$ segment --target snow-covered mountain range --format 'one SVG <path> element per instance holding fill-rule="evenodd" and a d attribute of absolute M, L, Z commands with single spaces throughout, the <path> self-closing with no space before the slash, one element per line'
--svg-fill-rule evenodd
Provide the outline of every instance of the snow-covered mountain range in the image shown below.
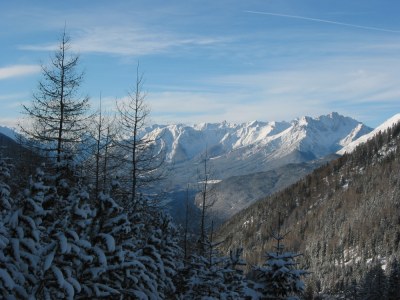
<path fill-rule="evenodd" d="M 314 118 L 310 117 L 303 117 L 287 122 L 265 122 L 255 121 L 239 124 L 234 124 L 226 122 L 216 123 L 206 123 L 189 126 L 181 124 L 173 125 L 154 125 L 147 127 L 142 134 L 147 135 L 154 139 L 161 140 L 166 154 L 166 161 L 171 173 L 169 186 L 175 188 L 199 181 L 198 171 L 200 162 L 207 156 L 210 160 L 211 177 L 215 180 L 222 180 L 226 178 L 270 170 L 291 163 L 299 163 L 314 160 L 336 152 L 362 136 L 372 131 L 372 129 L 349 117 L 345 117 L 334 112 L 329 114 Z M 15 139 L 14 131 L 6 127 L 0 127 L 0 132 Z"/>
<path fill-rule="evenodd" d="M 161 188 L 168 193 L 172 206 L 176 209 L 181 206 L 186 193 L 181 192 L 189 185 L 193 193 L 199 187 L 198 182 L 202 181 L 204 176 L 203 163 L 205 156 L 209 159 L 208 177 L 219 193 L 215 207 L 217 213 L 228 217 L 262 196 L 285 187 L 328 160 L 327 156 L 351 151 L 358 144 L 365 141 L 377 132 L 385 129 L 400 120 L 400 114 L 393 117 L 374 130 L 355 120 L 334 112 L 329 114 L 316 117 L 301 117 L 289 122 L 263 122 L 255 121 L 239 124 L 234 124 L 226 122 L 216 123 L 206 123 L 188 126 L 183 124 L 169 125 L 153 125 L 146 128 L 142 134 L 160 141 L 166 155 L 167 179 Z M 0 132 L 13 137 L 13 131 L 5 127 L 0 127 Z M 239 185 L 241 192 L 231 193 Z"/>
<path fill-rule="evenodd" d="M 334 112 L 327 115 L 323 115 L 315 118 L 309 117 L 301 117 L 289 122 L 263 122 L 255 121 L 239 124 L 233 124 L 225 122 L 212 124 L 206 123 L 189 126 L 181 124 L 163 126 L 155 125 L 146 129 L 146 134 L 153 139 L 163 140 L 167 165 L 171 171 L 164 189 L 170 192 L 170 205 L 173 211 L 184 211 L 182 203 L 186 194 L 181 191 L 186 190 L 188 183 L 190 189 L 196 190 L 200 187 L 197 183 L 204 179 L 204 168 L 203 163 L 205 156 L 209 158 L 208 178 L 213 179 L 211 189 L 214 205 L 212 209 L 213 214 L 220 220 L 224 220 L 262 197 L 286 187 L 330 159 L 324 158 L 335 153 L 352 142 L 372 131 L 372 129 L 353 119 Z"/>
<path fill-rule="evenodd" d="M 147 128 L 147 134 L 154 138 L 162 138 L 167 156 L 167 163 L 173 166 L 174 180 L 177 185 L 186 185 L 188 181 L 193 182 L 199 179 L 196 177 L 198 165 L 207 155 L 210 160 L 210 166 L 214 179 L 221 180 L 229 177 L 265 171 L 291 163 L 299 163 L 314 160 L 336 152 L 365 134 L 369 133 L 372 129 L 349 117 L 345 117 L 336 113 L 332 113 L 315 118 L 309 117 L 302 117 L 289 122 L 262 122 L 256 121 L 239 124 L 233 124 L 225 122 L 211 124 L 207 123 L 190 126 L 181 124 L 163 126 L 157 125 Z"/>

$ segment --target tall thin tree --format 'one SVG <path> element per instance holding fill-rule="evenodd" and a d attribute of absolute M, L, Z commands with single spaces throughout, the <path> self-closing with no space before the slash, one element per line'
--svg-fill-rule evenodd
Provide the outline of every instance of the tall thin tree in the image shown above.
<path fill-rule="evenodd" d="M 36 141 L 36 145 L 39 149 L 47 151 L 59 163 L 64 155 L 71 151 L 76 144 L 81 141 L 82 135 L 86 128 L 86 122 L 88 118 L 89 100 L 88 96 L 83 96 L 79 94 L 79 88 L 82 83 L 84 74 L 78 70 L 79 62 L 79 56 L 70 53 L 71 42 L 69 37 L 64 29 L 57 49 L 52 57 L 49 65 L 42 65 L 42 78 L 39 82 L 37 91 L 33 95 L 33 100 L 30 105 L 23 105 L 23 111 L 31 121 L 29 125 L 21 125 L 22 132 L 26 134 L 28 138 Z"/>
<path fill-rule="evenodd" d="M 119 158 L 125 174 L 127 165 L 129 169 L 129 176 L 126 176 L 125 185 L 128 186 L 130 196 L 128 203 L 122 203 L 122 205 L 130 210 L 134 209 L 139 200 L 139 196 L 143 191 L 145 187 L 159 180 L 163 177 L 162 166 L 164 162 L 163 142 L 158 138 L 149 137 L 144 131 L 150 114 L 150 110 L 145 101 L 146 95 L 143 90 L 143 85 L 144 81 L 143 76 L 139 71 L 139 63 L 136 70 L 136 81 L 133 89 L 128 94 L 127 101 L 121 103 L 117 103 L 117 107 L 120 135 L 118 141 L 118 145 L 121 151 Z"/>
<path fill-rule="evenodd" d="M 200 213 L 200 229 L 199 246 L 199 250 L 201 255 L 205 255 L 209 242 L 207 235 L 206 220 L 209 209 L 213 206 L 216 200 L 215 196 L 209 188 L 212 176 L 212 171 L 209 163 L 210 159 L 207 147 L 203 158 L 200 163 L 200 167 L 203 168 L 198 170 L 198 175 L 200 194 L 199 192 L 201 198 L 199 202 L 201 210 Z"/>
<path fill-rule="evenodd" d="M 91 154 L 94 156 L 89 159 L 89 172 L 91 171 L 95 184 L 95 195 L 98 196 L 99 192 L 107 189 L 107 184 L 108 176 L 111 171 L 108 162 L 110 153 L 108 152 L 113 145 L 116 129 L 113 125 L 115 116 L 111 116 L 102 109 L 102 99 L 100 95 L 99 111 L 96 120 L 93 120 L 92 137 L 94 144 L 92 145 Z M 92 163 L 92 171 L 90 167 Z"/>

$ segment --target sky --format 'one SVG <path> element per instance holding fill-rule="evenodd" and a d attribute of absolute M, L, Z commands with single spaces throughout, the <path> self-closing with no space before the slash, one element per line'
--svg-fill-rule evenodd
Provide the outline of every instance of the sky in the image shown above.
<path fill-rule="evenodd" d="M 124 99 L 135 84 L 137 63 L 144 78 L 143 90 L 146 94 L 146 101 L 151 109 L 149 123 L 167 124 L 182 123 L 188 124 L 208 122 L 288 121 L 305 115 L 314 117 L 335 111 L 375 127 L 400 111 L 400 2 L 396 0 L 252 0 L 244 1 L 212 0 L 161 1 L 145 0 L 99 0 L 93 1 L 16 0 L 12 1 L 0 0 L 0 125 L 15 126 L 21 118 L 22 104 L 29 104 L 41 78 L 41 65 L 48 65 L 65 27 L 71 39 L 71 52 L 80 56 L 79 68 L 86 73 L 79 92 L 89 95 L 93 109 L 98 107 L 101 94 L 103 106 L 111 113 L 115 108 L 115 103 Z"/>

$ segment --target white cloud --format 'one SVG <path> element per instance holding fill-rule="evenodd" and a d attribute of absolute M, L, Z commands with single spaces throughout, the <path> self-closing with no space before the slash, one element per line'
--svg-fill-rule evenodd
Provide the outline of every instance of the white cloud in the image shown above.
<path fill-rule="evenodd" d="M 153 54 L 168 51 L 180 47 L 187 47 L 200 46 L 204 47 L 220 43 L 228 40 L 227 38 L 192 36 L 185 36 L 163 31 L 157 31 L 142 28 L 135 26 L 111 26 L 105 27 L 97 26 L 93 26 L 76 32 L 72 41 L 74 48 L 80 52 L 101 53 L 136 56 Z M 40 51 L 52 51 L 56 49 L 57 44 L 44 44 L 40 45 L 23 45 L 18 48 L 25 50 Z"/>
<path fill-rule="evenodd" d="M 397 82 L 400 75 L 400 63 L 394 59 L 384 61 L 367 57 L 362 60 L 348 59 L 322 60 L 310 66 L 301 66 L 291 70 L 281 71 L 262 72 L 258 73 L 223 76 L 212 79 L 214 83 L 219 85 L 244 89 L 250 91 L 254 91 L 269 98 L 282 99 L 288 98 L 301 100 L 312 99 L 320 99 L 319 102 L 346 100 L 356 103 L 373 102 L 378 100 L 393 101 L 398 101 L 397 95 L 400 93 L 400 87 Z"/>
<path fill-rule="evenodd" d="M 41 68 L 40 66 L 36 65 L 15 65 L 11 66 L 5 67 L 0 68 L 0 80 L 16 77 L 18 77 L 30 75 L 35 74 L 40 72 Z"/>

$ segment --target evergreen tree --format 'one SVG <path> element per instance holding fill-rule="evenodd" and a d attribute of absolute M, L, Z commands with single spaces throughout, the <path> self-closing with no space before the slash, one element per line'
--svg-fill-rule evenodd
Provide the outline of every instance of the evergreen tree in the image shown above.
<path fill-rule="evenodd" d="M 10 196 L 10 187 L 7 183 L 10 177 L 10 166 L 0 154 L 0 296 L 4 298 L 10 297 L 17 286 L 18 282 L 23 285 L 24 279 L 23 273 L 19 272 L 18 267 L 15 263 L 15 259 L 11 256 L 9 251 L 10 243 L 10 235 L 8 225 L 12 200 Z"/>
<path fill-rule="evenodd" d="M 297 299 L 304 292 L 305 286 L 301 279 L 307 272 L 296 268 L 297 264 L 294 260 L 300 255 L 289 252 L 278 253 L 274 252 L 268 252 L 266 255 L 267 258 L 265 263 L 262 267 L 258 267 L 256 270 L 258 274 L 258 282 L 262 285 L 260 290 L 266 299 L 287 299 L 293 297 L 290 299 Z"/>
<path fill-rule="evenodd" d="M 150 251 L 153 252 L 153 257 L 160 257 L 154 261 L 160 260 L 157 271 L 156 269 L 157 278 L 157 282 L 160 298 L 169 298 L 175 293 L 176 289 L 173 280 L 177 274 L 177 270 L 182 267 L 183 252 L 179 246 L 178 231 L 169 216 L 162 212 L 153 210 L 149 216 L 151 220 L 150 224 L 145 227 L 147 227 L 146 232 L 151 232 L 147 239 L 147 243 Z"/>
<path fill-rule="evenodd" d="M 229 257 L 225 258 L 223 273 L 224 273 L 224 281 L 226 284 L 228 292 L 227 294 L 233 299 L 238 298 L 243 298 L 248 290 L 247 282 L 242 269 L 246 264 L 246 263 L 242 258 L 243 249 L 240 248 L 233 251 L 231 249 Z"/>
<path fill-rule="evenodd" d="M 41 252 L 41 256 L 43 261 L 43 268 L 42 287 L 39 295 L 44 298 L 66 298 L 71 299 L 83 291 L 84 295 L 86 291 L 84 288 L 89 278 L 84 274 L 84 270 L 91 265 L 93 258 L 91 254 L 91 244 L 87 237 L 87 232 L 93 217 L 93 211 L 89 205 L 89 195 L 84 189 L 78 185 L 68 192 L 68 197 L 65 199 L 53 194 L 51 198 L 56 197 L 56 201 L 58 205 L 53 206 L 51 211 L 43 221 L 43 224 L 46 228 L 46 232 L 43 238 L 44 245 Z"/>
<path fill-rule="evenodd" d="M 400 265 L 397 259 L 395 258 L 390 264 L 389 269 L 390 271 L 388 276 L 387 295 L 387 299 L 390 300 L 400 299 Z"/>
<path fill-rule="evenodd" d="M 366 273 L 364 278 L 361 284 L 360 295 L 362 299 L 375 300 L 380 300 L 385 297 L 386 285 L 386 277 L 382 269 L 380 262 L 374 262 L 374 263 L 370 270 Z"/>
<path fill-rule="evenodd" d="M 299 297 L 305 290 L 305 285 L 301 278 L 309 272 L 297 268 L 296 258 L 301 255 L 289 252 L 284 252 L 284 246 L 282 242 L 286 234 L 281 234 L 278 229 L 278 232 L 272 234 L 272 236 L 276 241 L 277 245 L 275 245 L 276 251 L 266 253 L 266 261 L 263 266 L 255 268 L 259 286 L 258 290 L 260 291 L 265 299 L 299 299 Z M 280 225 L 280 217 L 278 223 Z"/>
<path fill-rule="evenodd" d="M 7 159 L 3 157 L 1 151 L 0 154 L 0 211 L 1 213 L 5 213 L 11 209 L 11 208 L 12 201 L 10 195 L 11 190 L 9 185 L 8 182 L 11 176 L 11 172 L 12 166 L 11 164 L 7 162 Z"/>
<path fill-rule="evenodd" d="M 43 246 L 41 238 L 45 231 L 43 227 L 42 220 L 48 212 L 43 208 L 43 204 L 49 191 L 49 187 L 45 185 L 43 179 L 44 173 L 42 169 L 38 168 L 34 177 L 30 179 L 29 186 L 23 193 L 19 195 L 14 208 L 13 208 L 7 221 L 9 233 L 9 242 L 8 247 L 4 250 L 7 260 L 8 270 L 12 269 L 12 277 L 16 279 L 13 295 L 23 298 L 28 298 L 28 295 L 36 295 L 41 285 L 42 271 L 41 251 Z"/>
<path fill-rule="evenodd" d="M 92 297 L 106 297 L 120 296 L 137 299 L 157 299 L 158 291 L 156 281 L 157 274 L 152 272 L 157 267 L 153 267 L 153 258 L 146 255 L 146 244 L 139 237 L 144 226 L 132 226 L 127 215 L 119 205 L 108 195 L 101 194 L 98 200 L 96 216 L 94 222 L 94 231 L 93 250 L 95 258 L 92 266 L 86 271 L 92 274 L 93 282 L 91 289 Z"/>
<path fill-rule="evenodd" d="M 213 264 L 209 265 L 209 258 L 202 256 L 193 254 L 190 259 L 184 270 L 182 270 L 184 283 L 184 290 L 180 296 L 180 299 L 224 299 L 222 297 L 227 289 L 224 283 L 224 275 L 220 267 L 218 267 L 217 262 L 213 258 Z"/>
<path fill-rule="evenodd" d="M 232 252 L 230 257 L 218 256 L 213 256 L 211 266 L 209 258 L 193 254 L 189 259 L 185 267 L 180 270 L 176 279 L 178 289 L 177 294 L 179 299 L 243 299 L 256 295 L 256 292 L 251 290 L 247 285 L 247 281 L 238 266 L 244 263 L 240 257 L 241 251 Z"/>

